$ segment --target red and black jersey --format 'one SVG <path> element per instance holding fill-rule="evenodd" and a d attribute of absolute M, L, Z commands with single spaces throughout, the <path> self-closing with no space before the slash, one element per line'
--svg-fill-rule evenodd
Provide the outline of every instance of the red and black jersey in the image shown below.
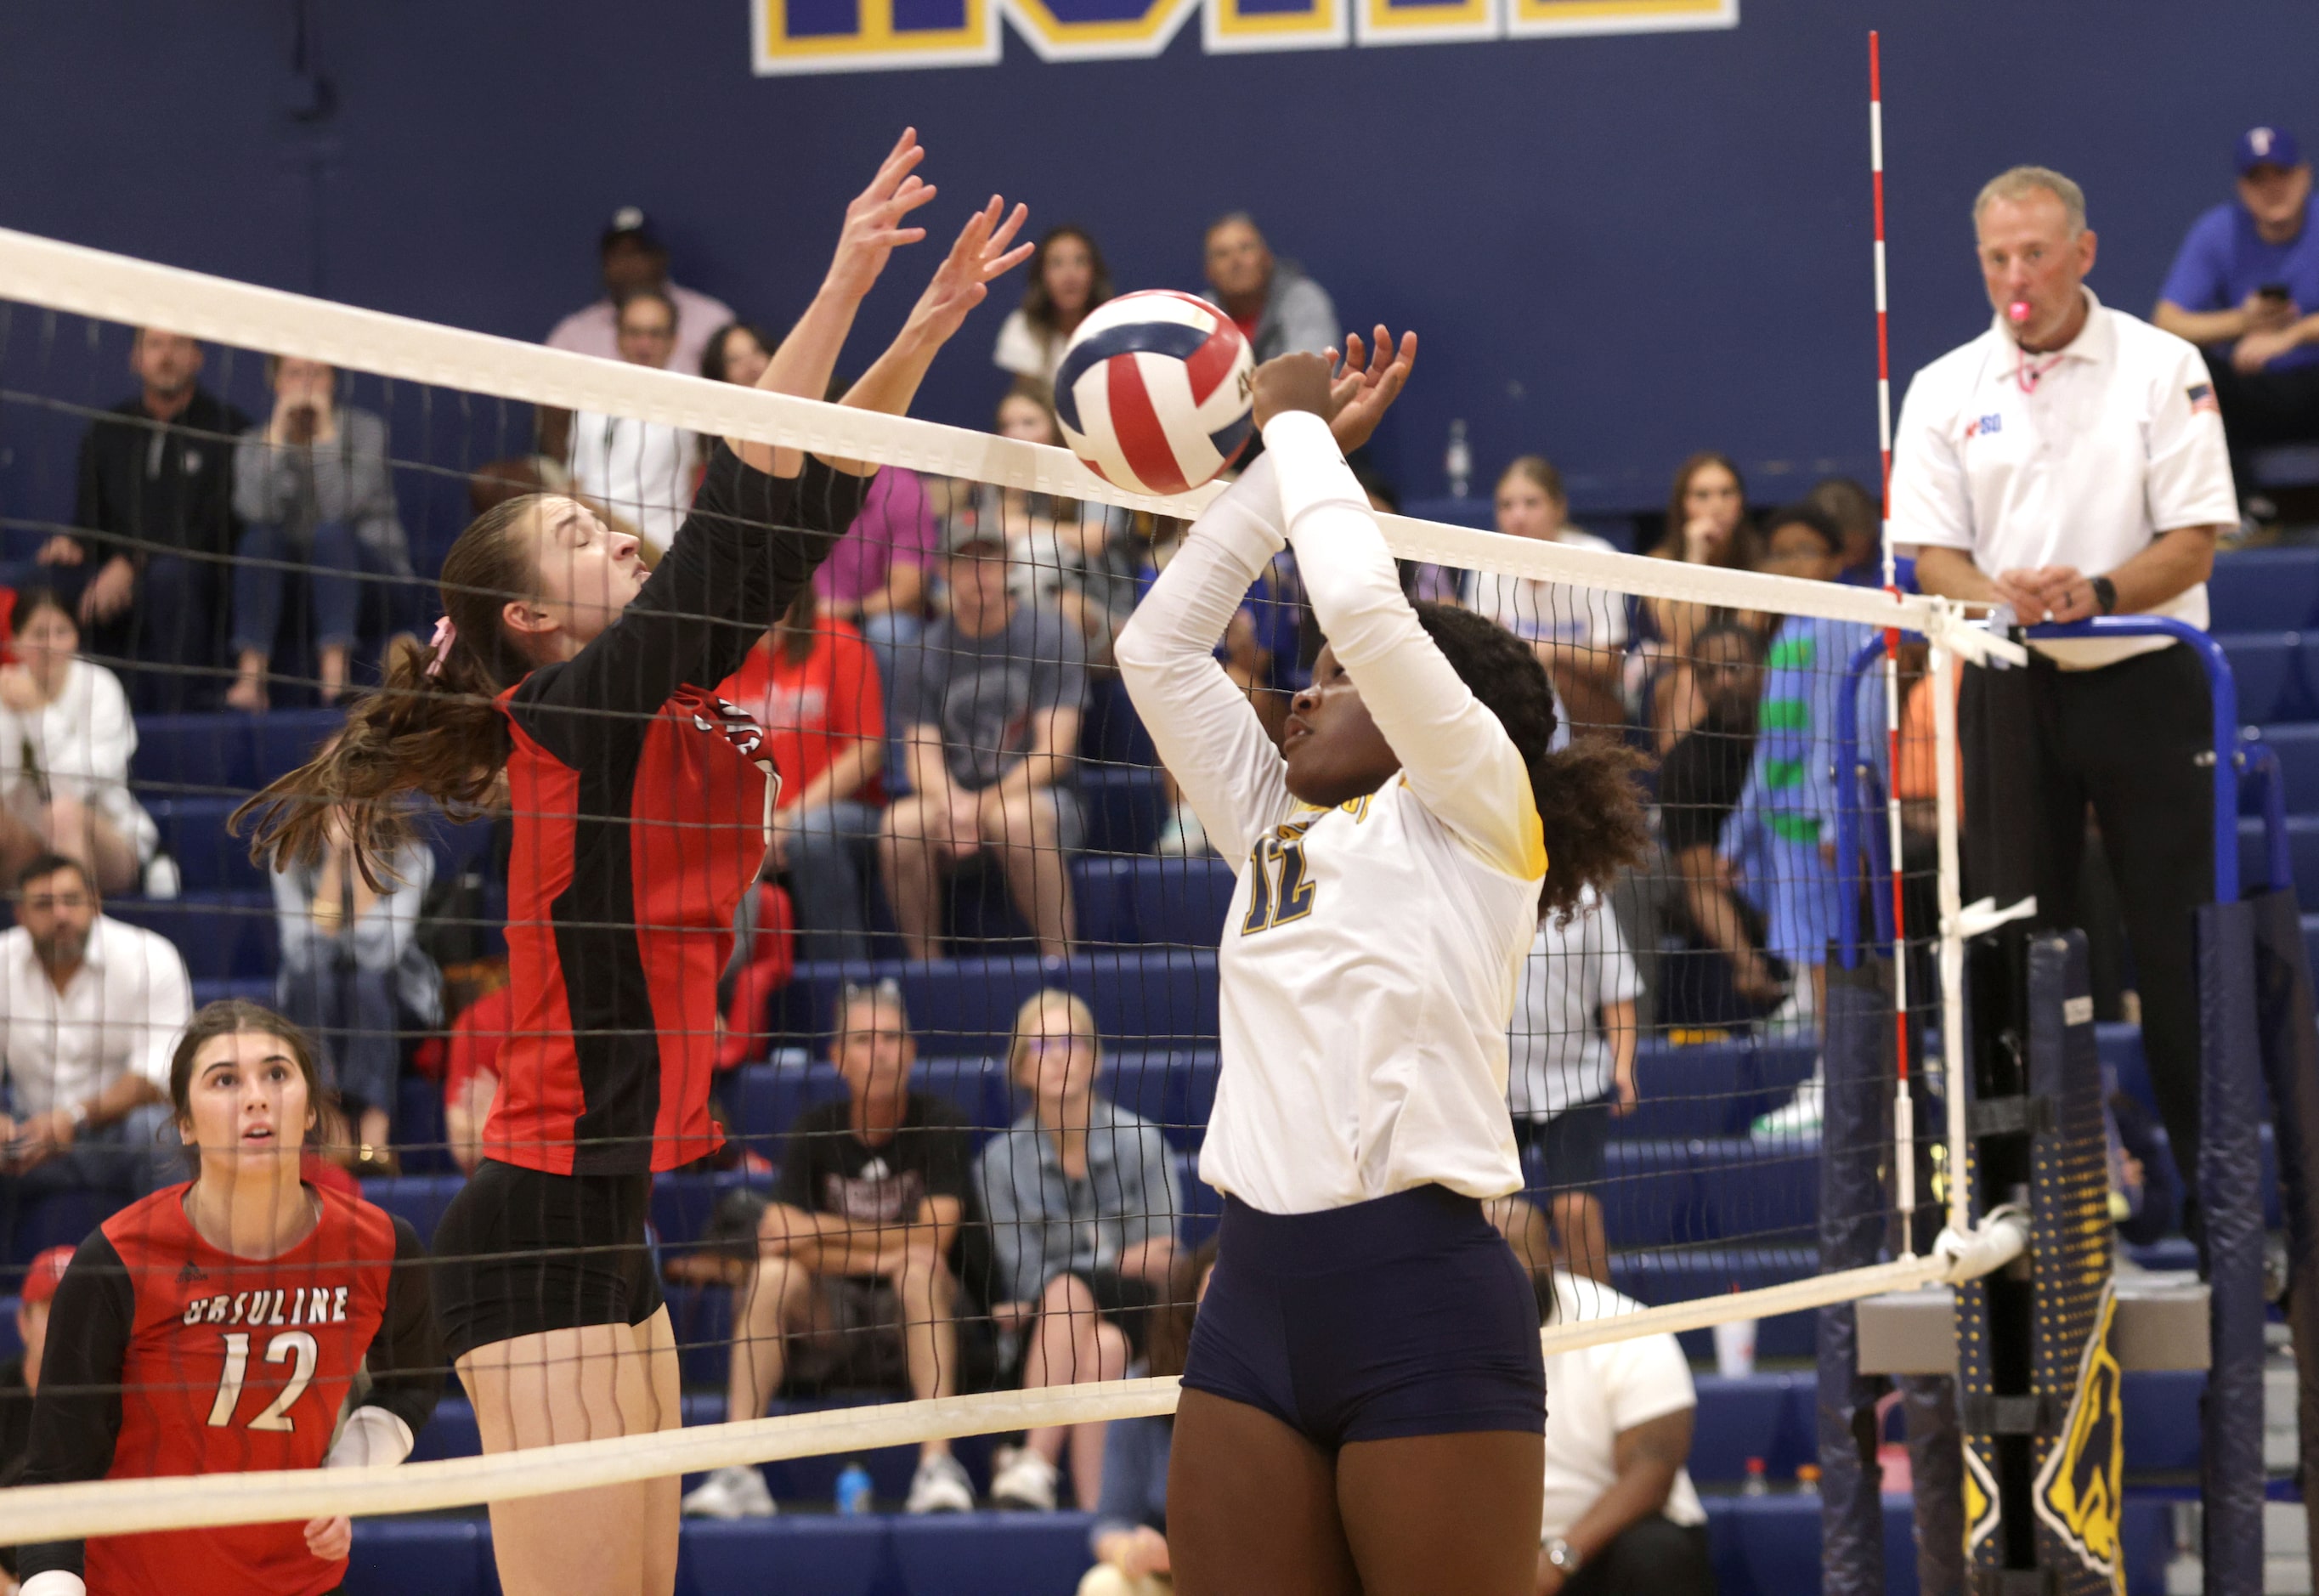
<path fill-rule="evenodd" d="M 735 911 L 764 858 L 771 795 L 761 729 L 713 693 L 810 577 L 859 509 L 867 482 L 808 459 L 801 477 L 785 479 L 753 471 L 720 444 L 711 458 L 691 511 L 650 579 L 615 624 L 570 660 L 538 668 L 502 698 L 513 744 L 507 769 L 515 822 L 507 927 L 514 1022 L 500 1059 L 501 1085 L 482 1140 L 486 1157 L 555 1175 L 629 1175 L 674 1168 L 715 1150 L 723 1141 L 707 1110 L 715 1062 L 717 979 L 730 955 Z"/>
<path fill-rule="evenodd" d="M 35 1409 L 28 1484 L 320 1467 L 354 1375 L 367 1364 L 374 1382 L 362 1402 L 393 1412 L 414 1436 L 431 1412 L 442 1382 L 442 1357 L 428 1288 L 427 1258 L 410 1224 L 362 1200 L 306 1186 L 320 1212 L 313 1232 L 277 1258 L 248 1260 L 212 1246 L 186 1216 L 183 1185 L 162 1190 L 114 1215 L 80 1246 L 54 1300 Z M 20 1554 L 19 1578 L 55 1567 L 82 1573 L 90 1591 L 110 1596 L 315 1596 L 342 1582 L 346 1561 L 322 1562 L 307 1550 L 301 1522 L 147 1533 L 29 1546 Z"/>

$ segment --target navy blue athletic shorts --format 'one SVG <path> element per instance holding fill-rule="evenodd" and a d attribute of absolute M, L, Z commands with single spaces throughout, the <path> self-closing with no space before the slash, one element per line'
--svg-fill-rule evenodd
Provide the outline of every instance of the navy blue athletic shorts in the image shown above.
<path fill-rule="evenodd" d="M 1545 1396 L 1538 1308 L 1528 1275 L 1475 1199 L 1428 1185 L 1360 1204 L 1296 1215 L 1270 1215 L 1227 1196 L 1221 1225 L 1217 1263 L 1194 1326 L 1183 1384 L 1268 1412 L 1325 1449 L 1359 1441 L 1485 1430 L 1543 1431 Z"/>

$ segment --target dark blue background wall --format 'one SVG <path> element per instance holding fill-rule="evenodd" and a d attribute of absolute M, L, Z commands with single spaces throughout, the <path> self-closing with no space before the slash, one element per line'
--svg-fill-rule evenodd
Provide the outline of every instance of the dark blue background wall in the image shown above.
<path fill-rule="evenodd" d="M 289 0 L 76 0 L 0 7 L 0 225 L 527 338 L 591 294 L 593 235 L 616 203 L 649 206 L 673 243 L 680 276 L 776 323 L 793 314 L 817 279 L 843 204 L 901 123 L 925 130 L 945 234 L 992 187 L 1029 201 L 1036 223 L 1078 219 L 1097 231 L 1124 287 L 1196 284 L 1200 226 L 1216 211 L 1246 205 L 1332 290 L 1348 318 L 1417 326 L 1427 342 L 1421 374 L 1382 451 L 1409 492 L 1437 494 L 1448 420 L 1467 419 L 1484 474 L 1517 451 L 1543 448 L 1569 470 L 1582 504 L 1651 505 L 1683 453 L 1719 446 L 1743 459 L 1758 498 L 1778 498 L 1827 467 L 1873 470 L 1864 30 L 1885 30 L 1895 365 L 1903 374 L 1984 323 L 1965 211 L 1981 180 L 2018 159 L 2053 163 L 2087 184 L 2104 247 L 2094 283 L 2110 302 L 2146 313 L 2182 228 L 2228 191 L 2228 142 L 2249 122 L 2276 119 L 2318 137 L 2319 10 L 2307 0 L 2139 0 L 1745 1 L 1736 31 L 1232 57 L 1201 54 L 1196 19 L 1159 60 L 1045 65 L 1011 36 L 1003 67 L 807 77 L 753 77 L 744 1 L 317 0 L 312 49 L 338 98 L 333 115 L 299 123 Z M 979 425 L 1000 386 L 986 358 L 1000 308 L 982 310 L 929 383 L 925 413 Z M 899 259 L 871 305 L 859 350 L 896 322 L 931 259 Z"/>

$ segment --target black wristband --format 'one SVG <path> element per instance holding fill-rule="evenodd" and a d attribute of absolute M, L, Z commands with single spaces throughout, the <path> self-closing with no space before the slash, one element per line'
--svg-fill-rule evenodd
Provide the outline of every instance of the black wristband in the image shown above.
<path fill-rule="evenodd" d="M 2098 575 L 2089 579 L 2089 584 L 2100 615 L 2107 616 L 2114 614 L 2116 607 L 2117 596 L 2114 582 L 2107 575 Z"/>

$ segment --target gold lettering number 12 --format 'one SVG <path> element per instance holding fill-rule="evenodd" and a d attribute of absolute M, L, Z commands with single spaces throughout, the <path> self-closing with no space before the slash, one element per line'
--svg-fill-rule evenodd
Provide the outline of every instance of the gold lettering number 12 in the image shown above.
<path fill-rule="evenodd" d="M 1307 877 L 1303 838 L 1304 825 L 1282 826 L 1277 833 L 1262 837 L 1251 851 L 1250 903 L 1242 925 L 1243 935 L 1250 935 L 1306 917 L 1312 910 L 1316 888 Z"/>

